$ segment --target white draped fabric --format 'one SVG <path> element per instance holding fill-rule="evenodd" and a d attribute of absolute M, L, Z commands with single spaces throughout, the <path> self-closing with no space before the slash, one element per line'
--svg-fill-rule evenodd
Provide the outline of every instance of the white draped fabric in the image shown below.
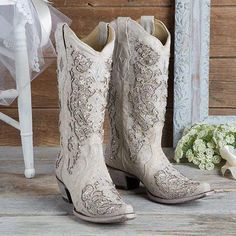
<path fill-rule="evenodd" d="M 56 55 L 53 43 L 54 36 L 54 32 L 58 23 L 62 22 L 71 23 L 70 19 L 57 10 L 46 0 L 0 0 L 0 105 L 7 105 L 11 104 L 20 92 L 20 88 L 16 88 L 16 73 L 14 56 L 15 54 L 15 38 L 16 34 L 15 29 L 20 24 L 25 25 L 25 32 L 29 63 L 29 73 L 32 80 L 36 77 L 55 59 Z"/>

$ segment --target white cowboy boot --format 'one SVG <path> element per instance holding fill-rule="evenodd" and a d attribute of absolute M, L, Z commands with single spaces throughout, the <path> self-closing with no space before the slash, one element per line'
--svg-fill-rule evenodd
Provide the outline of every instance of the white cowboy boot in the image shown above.
<path fill-rule="evenodd" d="M 58 182 L 63 198 L 73 204 L 74 208 L 74 214 L 81 219 L 92 222 L 103 223 L 123 222 L 135 217 L 132 206 L 125 204 L 113 184 L 106 167 L 103 152 L 103 130 L 104 114 L 106 105 L 108 86 L 110 78 L 111 66 L 111 59 L 114 47 L 115 33 L 111 27 L 104 23 L 100 23 L 90 35 L 82 40 L 78 39 L 72 31 L 66 24 L 58 26 L 56 33 L 56 37 L 58 56 L 58 81 L 60 104 L 60 122 L 61 144 L 61 151 L 56 163 L 56 174 Z"/>
<path fill-rule="evenodd" d="M 184 176 L 180 173 L 172 166 L 163 152 L 161 146 L 162 131 L 164 124 L 166 107 L 168 71 L 170 51 L 170 35 L 163 23 L 151 17 L 142 17 L 139 23 L 128 18 L 119 18 L 112 23 L 117 35 L 113 61 L 112 77 L 110 82 L 110 86 L 108 107 L 110 119 L 111 135 L 110 143 L 106 151 L 106 162 L 115 185 L 128 189 L 138 187 L 141 180 L 147 190 L 147 193 L 150 199 L 156 202 L 170 204 L 180 203 L 204 197 L 210 192 L 210 184 L 193 181 Z"/>

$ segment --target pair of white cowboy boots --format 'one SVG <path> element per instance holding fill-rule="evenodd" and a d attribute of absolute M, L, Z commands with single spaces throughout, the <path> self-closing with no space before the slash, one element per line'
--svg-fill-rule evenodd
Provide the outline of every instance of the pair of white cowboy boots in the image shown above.
<path fill-rule="evenodd" d="M 190 180 L 174 169 L 164 154 L 161 147 L 161 140 L 166 108 L 168 70 L 170 51 L 170 34 L 162 22 L 151 17 L 142 17 L 138 22 L 129 18 L 121 17 L 109 24 L 101 23 L 85 39 L 79 39 L 65 23 L 57 28 L 56 37 L 58 56 L 58 81 L 60 104 L 60 117 L 61 151 L 56 163 L 56 175 L 63 198 L 74 205 L 74 214 L 80 218 L 90 222 L 105 223 L 123 222 L 135 218 L 133 207 L 124 203 L 115 187 L 116 186 L 128 189 L 137 188 L 141 182 L 145 185 L 149 199 L 156 202 L 170 204 L 180 203 L 205 197 L 211 192 L 209 184 L 197 182 Z M 110 120 L 110 141 L 104 156 L 103 149 L 103 126 L 105 111 L 107 104 Z"/>

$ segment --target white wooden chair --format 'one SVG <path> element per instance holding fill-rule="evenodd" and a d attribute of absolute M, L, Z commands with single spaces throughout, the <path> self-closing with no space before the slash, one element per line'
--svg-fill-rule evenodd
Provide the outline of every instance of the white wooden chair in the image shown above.
<path fill-rule="evenodd" d="M 33 178 L 35 175 L 34 163 L 33 148 L 33 141 L 32 118 L 32 113 L 31 90 L 31 81 L 28 56 L 27 50 L 27 46 L 25 29 L 26 21 L 23 19 L 19 19 L 19 24 L 17 24 L 14 30 L 15 40 L 15 52 L 13 53 L 4 48 L 0 48 L 0 54 L 6 56 L 15 60 L 16 78 L 16 90 L 13 89 L 6 92 L 2 95 L 6 98 L 14 97 L 18 96 L 18 104 L 19 122 L 4 114 L 0 112 L 0 120 L 1 120 L 12 126 L 20 131 L 23 152 L 25 167 L 25 171 L 24 173 L 26 178 Z M 12 0 L 0 0 L 0 5 L 11 5 L 16 3 Z M 50 11 L 48 10 L 48 11 L 50 15 Z M 49 35 L 46 36 L 49 37 Z"/>

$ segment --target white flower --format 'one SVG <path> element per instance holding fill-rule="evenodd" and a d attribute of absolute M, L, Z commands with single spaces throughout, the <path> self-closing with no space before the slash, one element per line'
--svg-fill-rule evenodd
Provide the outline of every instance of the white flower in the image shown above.
<path fill-rule="evenodd" d="M 205 144 L 203 140 L 201 139 L 196 139 L 194 143 L 194 144 L 199 145 L 204 145 Z"/>
<path fill-rule="evenodd" d="M 206 156 L 206 161 L 208 162 L 212 162 L 213 160 L 213 156 Z"/>
<path fill-rule="evenodd" d="M 205 151 L 205 152 L 208 157 L 212 157 L 214 154 L 214 150 L 210 148 L 207 148 Z"/>
<path fill-rule="evenodd" d="M 200 139 L 196 139 L 194 142 L 193 146 L 193 150 L 196 152 L 204 152 L 206 148 L 206 146 L 203 140 Z"/>
<path fill-rule="evenodd" d="M 214 149 L 215 147 L 214 143 L 210 142 L 208 142 L 207 145 L 208 148 Z"/>
<path fill-rule="evenodd" d="M 188 133 L 188 135 L 193 136 L 196 134 L 197 134 L 198 131 L 195 129 L 191 129 Z"/>
<path fill-rule="evenodd" d="M 209 162 L 208 163 L 207 162 L 205 166 L 207 171 L 208 169 L 209 171 L 214 169 L 214 164 Z"/>
<path fill-rule="evenodd" d="M 227 141 L 227 144 L 233 144 L 235 142 L 235 138 L 234 135 L 230 134 L 231 135 L 227 135 L 225 138 L 226 143 Z"/>
<path fill-rule="evenodd" d="M 200 138 L 202 138 L 208 134 L 209 133 L 205 130 L 203 130 L 199 132 L 197 137 Z"/>
<path fill-rule="evenodd" d="M 214 169 L 215 164 L 219 164 L 222 159 L 219 154 L 219 149 L 227 145 L 231 145 L 236 147 L 236 124 L 229 124 L 215 125 L 199 123 L 194 125 L 190 128 L 185 128 L 184 134 L 182 138 L 179 142 L 176 149 L 175 156 L 175 160 L 179 162 L 185 153 L 185 155 L 188 161 L 193 163 L 203 170 L 210 170 Z"/>
<path fill-rule="evenodd" d="M 227 142 L 225 140 L 221 140 L 219 141 L 218 142 L 218 146 L 221 148 L 227 145 Z"/>
<path fill-rule="evenodd" d="M 205 152 L 200 152 L 199 154 L 198 152 L 197 158 L 198 160 L 203 161 L 207 158 L 206 157 L 204 153 Z"/>
<path fill-rule="evenodd" d="M 189 138 L 190 139 L 189 135 L 186 135 L 182 137 L 181 141 L 182 143 L 186 143 L 189 142 Z"/>
<path fill-rule="evenodd" d="M 174 158 L 176 162 L 180 162 L 180 160 L 183 156 L 183 152 L 181 144 L 179 147 L 178 145 L 175 151 L 175 157 Z"/>
<path fill-rule="evenodd" d="M 206 145 L 204 144 L 200 145 L 198 147 L 198 152 L 205 152 L 206 150 Z"/>
<path fill-rule="evenodd" d="M 230 132 L 231 132 L 235 133 L 236 131 L 236 124 L 231 124 L 230 127 Z"/>
<path fill-rule="evenodd" d="M 193 155 L 193 153 L 191 149 L 188 149 L 186 153 L 186 157 Z"/>
<path fill-rule="evenodd" d="M 200 161 L 195 157 L 193 160 L 193 162 L 195 165 L 199 165 L 200 163 Z"/>
<path fill-rule="evenodd" d="M 199 167 L 201 170 L 205 170 L 206 168 L 205 163 L 201 163 L 200 162 Z"/>
<path fill-rule="evenodd" d="M 221 161 L 221 156 L 217 155 L 214 155 L 213 158 L 213 163 L 215 164 L 219 164 Z"/>
<path fill-rule="evenodd" d="M 216 137 L 220 140 L 223 140 L 224 138 L 224 134 L 218 131 L 216 135 L 218 136 Z"/>
<path fill-rule="evenodd" d="M 228 124 L 224 125 L 219 126 L 223 129 L 221 130 L 224 130 L 226 132 L 230 132 L 231 130 L 231 126 Z"/>
<path fill-rule="evenodd" d="M 194 158 L 194 155 L 191 149 L 190 149 L 186 152 L 186 156 L 189 162 L 192 162 Z"/>

